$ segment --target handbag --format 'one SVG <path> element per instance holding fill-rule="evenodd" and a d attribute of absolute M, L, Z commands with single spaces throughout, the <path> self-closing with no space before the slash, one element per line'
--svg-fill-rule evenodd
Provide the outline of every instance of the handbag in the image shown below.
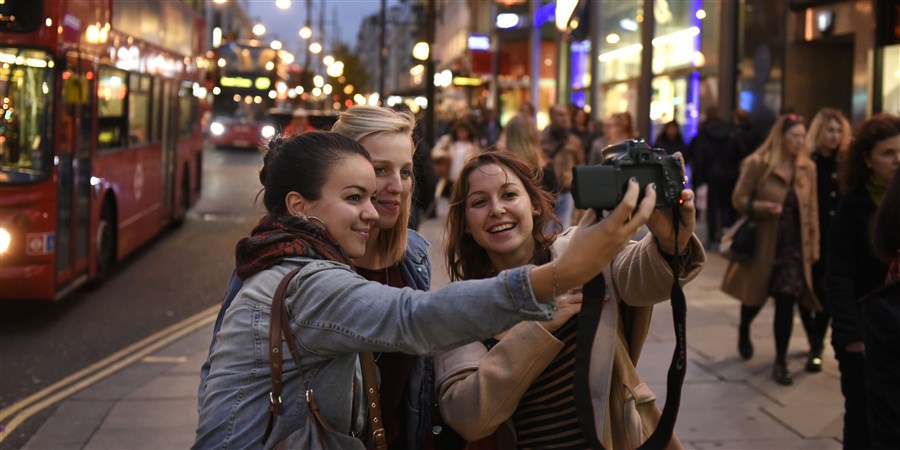
<path fill-rule="evenodd" d="M 757 238 L 757 229 L 753 217 L 752 203 L 755 195 L 751 195 L 747 203 L 745 214 L 726 230 L 721 239 L 719 246 L 719 252 L 728 259 L 734 261 L 746 261 L 754 258 Z"/>
<path fill-rule="evenodd" d="M 346 448 L 359 441 L 355 438 L 337 433 L 322 417 L 315 393 L 303 375 L 299 357 L 284 301 L 287 286 L 302 267 L 298 267 L 287 274 L 279 284 L 273 298 L 270 320 L 269 351 L 269 365 L 272 388 L 269 394 L 269 418 L 262 442 L 264 447 L 272 431 L 278 417 L 284 410 L 281 396 L 282 384 L 282 368 L 283 358 L 281 350 L 282 335 L 298 371 L 298 375 L 304 384 L 305 399 L 312 421 L 306 433 L 292 433 L 282 442 L 278 443 L 277 447 L 330 448 Z M 368 433 L 363 442 L 368 450 L 387 450 L 386 438 L 381 419 L 379 392 L 376 385 L 375 364 L 372 353 L 360 353 L 360 363 L 362 368 L 364 389 L 367 397 L 368 413 Z"/>

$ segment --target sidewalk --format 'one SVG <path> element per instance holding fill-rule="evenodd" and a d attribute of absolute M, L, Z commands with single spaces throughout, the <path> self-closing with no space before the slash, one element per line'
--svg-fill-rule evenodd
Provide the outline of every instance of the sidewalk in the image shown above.
<path fill-rule="evenodd" d="M 824 371 L 816 375 L 802 372 L 807 346 L 798 318 L 795 323 L 788 368 L 794 375 L 794 386 L 784 387 L 771 381 L 770 374 L 774 353 L 771 306 L 765 308 L 754 323 L 753 336 L 756 355 L 747 363 L 738 358 L 736 346 L 739 307 L 737 302 L 718 291 L 726 261 L 713 254 L 701 275 L 685 289 L 688 302 L 688 367 L 676 430 L 686 449 L 841 449 L 843 399 L 840 392 L 838 368 L 829 345 L 825 357 Z M 197 420 L 196 399 L 199 369 L 206 356 L 211 334 L 211 328 L 203 328 L 61 402 L 51 416 L 24 447 L 31 449 L 184 449 L 192 444 Z M 674 348 L 670 308 L 665 304 L 656 308 L 650 336 L 643 350 L 637 371 L 659 397 L 660 407 L 665 400 L 665 378 Z M 427 220 L 420 231 L 433 244 L 431 251 L 435 287 L 447 283 L 442 256 L 442 220 Z"/>

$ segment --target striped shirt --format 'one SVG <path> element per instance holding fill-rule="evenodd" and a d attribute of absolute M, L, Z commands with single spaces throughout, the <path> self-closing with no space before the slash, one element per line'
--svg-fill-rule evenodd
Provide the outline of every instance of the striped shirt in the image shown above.
<path fill-rule="evenodd" d="M 588 448 L 578 423 L 574 399 L 574 383 L 575 351 L 577 331 L 577 316 L 568 321 L 553 335 L 564 343 L 564 347 L 545 370 L 531 385 L 522 398 L 512 417 L 517 436 L 517 449 L 535 448 L 582 449 Z"/>

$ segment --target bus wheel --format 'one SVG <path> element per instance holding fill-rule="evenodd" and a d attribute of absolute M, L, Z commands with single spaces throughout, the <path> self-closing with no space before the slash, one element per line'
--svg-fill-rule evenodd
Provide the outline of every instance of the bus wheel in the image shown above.
<path fill-rule="evenodd" d="M 107 203 L 103 208 L 97 232 L 97 266 L 96 275 L 91 283 L 92 287 L 99 287 L 104 282 L 111 272 L 116 260 L 116 227 L 114 209 Z"/>

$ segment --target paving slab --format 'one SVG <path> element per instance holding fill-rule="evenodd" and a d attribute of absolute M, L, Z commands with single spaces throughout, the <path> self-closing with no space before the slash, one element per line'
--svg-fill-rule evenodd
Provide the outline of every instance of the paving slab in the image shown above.
<path fill-rule="evenodd" d="M 86 444 L 115 405 L 116 400 L 78 400 L 64 402 L 55 410 L 53 414 L 39 429 L 31 440 L 22 448 L 29 449 L 80 449 Z"/>

